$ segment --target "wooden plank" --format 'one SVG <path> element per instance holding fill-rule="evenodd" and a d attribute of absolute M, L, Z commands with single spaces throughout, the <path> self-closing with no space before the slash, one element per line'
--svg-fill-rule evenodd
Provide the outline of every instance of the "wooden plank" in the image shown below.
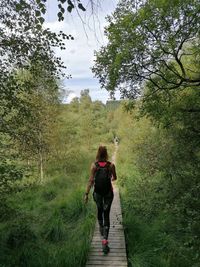
<path fill-rule="evenodd" d="M 106 265 L 101 265 L 91 264 L 87 264 L 86 267 L 97 267 L 101 266 L 112 267 L 126 267 L 129 265 L 115 265 L 117 264 L 112 265 L 104 264 Z"/>
<path fill-rule="evenodd" d="M 109 244 L 110 250 L 112 250 L 110 249 L 115 250 L 116 248 L 121 249 L 126 249 L 126 246 L 123 244 L 112 243 L 111 245 L 111 243 Z M 99 249 L 97 248 L 101 249 L 101 245 L 92 243 L 92 247 Z"/>
<path fill-rule="evenodd" d="M 105 267 L 110 266 L 115 266 L 113 267 L 118 266 L 120 266 L 118 265 L 125 267 L 127 267 L 127 264 L 125 260 L 120 262 L 121 261 L 107 261 L 99 260 L 96 260 L 92 261 L 88 261 L 87 263 L 87 267 L 88 265 L 103 266 L 107 266 Z"/>
<path fill-rule="evenodd" d="M 112 261 L 113 258 L 114 260 L 115 261 L 122 261 L 126 260 L 126 256 L 115 256 L 111 257 L 110 255 L 108 256 L 106 256 L 104 260 L 105 261 Z M 95 255 L 91 256 L 90 254 L 90 259 L 91 261 L 96 260 L 102 260 L 102 255 L 97 255 L 99 256 Z"/>
<path fill-rule="evenodd" d="M 110 251 L 108 255 L 115 254 L 120 255 L 124 255 L 122 254 L 126 253 L 126 249 L 124 248 L 122 249 L 118 248 L 114 249 L 110 248 Z M 91 256 L 93 254 L 102 254 L 102 250 L 101 247 L 99 251 L 99 248 L 94 248 L 94 247 L 92 248 L 91 246 L 90 252 Z"/>
<path fill-rule="evenodd" d="M 86 266 L 91 266 L 89 265 L 98 266 L 107 266 L 105 267 L 110 266 L 114 266 L 127 267 L 127 263 L 125 262 L 111 261 L 109 262 L 101 260 L 102 261 L 93 260 L 95 261 L 88 261 Z"/>
<path fill-rule="evenodd" d="M 111 265 L 106 264 L 104 265 L 98 265 L 94 264 L 96 265 L 92 264 L 87 264 L 86 267 L 97 267 L 101 266 L 112 267 L 126 267 L 129 265 L 115 265 L 117 264 Z"/>
<path fill-rule="evenodd" d="M 114 234 L 113 236 L 109 238 L 109 243 L 113 243 L 115 241 L 119 243 L 125 243 L 125 239 L 124 236 L 119 236 L 115 238 Z M 97 243 L 101 243 L 101 239 L 93 237 L 93 238 L 92 242 Z"/>
<path fill-rule="evenodd" d="M 99 229 L 98 222 L 96 223 L 93 238 L 91 243 L 91 247 L 86 265 L 86 267 L 98 267 L 103 266 L 110 267 L 114 266 L 115 267 L 127 267 L 128 265 L 127 263 L 126 246 L 123 227 L 120 201 L 119 192 L 115 186 L 114 191 L 114 195 L 115 195 L 111 209 L 110 220 L 111 226 L 110 224 L 109 239 L 109 243 L 110 251 L 107 255 L 103 255 L 101 241 L 101 237 L 99 233 Z"/>
<path fill-rule="evenodd" d="M 111 253 L 108 253 L 110 254 L 105 257 L 107 257 L 111 258 L 110 259 L 119 257 L 124 258 L 126 258 L 126 253 L 124 250 L 124 253 L 120 253 L 120 254 L 115 252 Z M 97 258 L 101 257 L 102 259 L 102 252 L 92 252 L 94 253 L 90 253 L 90 254 L 91 259 L 95 258 L 93 257 Z"/>

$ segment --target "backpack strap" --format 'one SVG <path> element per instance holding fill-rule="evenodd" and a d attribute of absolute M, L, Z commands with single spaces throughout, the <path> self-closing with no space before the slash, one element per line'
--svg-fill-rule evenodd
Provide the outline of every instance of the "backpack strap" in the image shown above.
<path fill-rule="evenodd" d="M 95 162 L 95 167 L 98 169 L 100 167 L 98 162 Z"/>
<path fill-rule="evenodd" d="M 94 163 L 95 167 L 95 174 L 100 168 L 99 163 L 97 162 Z"/>

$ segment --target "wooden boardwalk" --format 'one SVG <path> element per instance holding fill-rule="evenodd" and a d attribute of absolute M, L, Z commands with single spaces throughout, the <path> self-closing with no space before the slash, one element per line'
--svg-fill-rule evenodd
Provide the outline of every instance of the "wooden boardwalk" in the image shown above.
<path fill-rule="evenodd" d="M 122 218 L 120 201 L 119 192 L 118 188 L 115 185 L 114 190 L 114 198 L 111 209 L 110 219 L 111 225 L 110 223 L 109 242 L 110 252 L 106 255 L 102 254 L 101 238 L 99 232 L 99 227 L 97 222 L 95 228 L 88 259 L 85 267 L 98 267 L 102 266 L 111 267 L 113 266 L 118 267 L 128 267 L 127 260 L 125 241 L 124 232 L 122 224 Z"/>

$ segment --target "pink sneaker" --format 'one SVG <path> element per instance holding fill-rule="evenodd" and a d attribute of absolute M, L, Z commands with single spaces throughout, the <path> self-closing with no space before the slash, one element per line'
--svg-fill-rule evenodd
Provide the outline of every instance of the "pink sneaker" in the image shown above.
<path fill-rule="evenodd" d="M 108 240 L 104 239 L 102 241 L 102 250 L 104 254 L 107 254 L 108 253 L 110 249 L 108 245 Z"/>

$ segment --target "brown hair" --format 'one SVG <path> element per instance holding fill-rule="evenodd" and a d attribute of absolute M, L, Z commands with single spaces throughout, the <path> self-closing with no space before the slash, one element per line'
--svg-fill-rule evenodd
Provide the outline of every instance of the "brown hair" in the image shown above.
<path fill-rule="evenodd" d="M 107 161 L 108 159 L 108 155 L 106 146 L 99 146 L 96 157 L 97 162 L 98 161 Z"/>

